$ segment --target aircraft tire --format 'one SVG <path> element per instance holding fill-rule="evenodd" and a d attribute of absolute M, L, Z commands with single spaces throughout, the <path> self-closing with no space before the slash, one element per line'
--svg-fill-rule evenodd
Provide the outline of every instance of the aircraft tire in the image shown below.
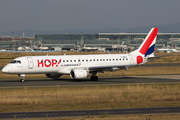
<path fill-rule="evenodd" d="M 20 82 L 24 83 L 24 79 L 21 79 Z"/>
<path fill-rule="evenodd" d="M 90 80 L 93 81 L 98 81 L 98 77 L 96 76 L 91 76 Z"/>

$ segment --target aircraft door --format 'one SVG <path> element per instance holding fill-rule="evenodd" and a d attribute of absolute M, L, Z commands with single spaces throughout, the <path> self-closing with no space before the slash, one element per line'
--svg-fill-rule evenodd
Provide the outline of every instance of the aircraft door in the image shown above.
<path fill-rule="evenodd" d="M 33 59 L 31 57 L 27 57 L 28 61 L 28 65 L 29 69 L 32 69 L 34 65 L 33 64 Z"/>
<path fill-rule="evenodd" d="M 131 55 L 129 55 L 130 61 L 131 66 L 133 64 L 134 64 L 133 56 Z"/>

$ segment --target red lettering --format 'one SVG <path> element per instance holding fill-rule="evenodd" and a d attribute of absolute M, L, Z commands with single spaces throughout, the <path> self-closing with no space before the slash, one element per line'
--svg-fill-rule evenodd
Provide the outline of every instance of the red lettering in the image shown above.
<path fill-rule="evenodd" d="M 61 60 L 61 58 L 56 66 L 57 68 L 59 64 L 60 64 Z"/>
<path fill-rule="evenodd" d="M 45 63 L 43 64 L 47 67 L 50 67 L 51 65 L 51 61 L 49 59 L 45 59 Z M 49 64 L 47 64 L 48 61 Z"/>
<path fill-rule="evenodd" d="M 40 61 L 38 60 L 37 59 L 38 65 L 39 68 L 41 64 L 43 68 L 43 60 Z"/>
<path fill-rule="evenodd" d="M 43 60 L 37 60 L 38 66 L 38 67 L 45 67 L 43 66 L 48 67 L 50 67 L 52 65 L 53 68 L 55 66 L 58 67 L 59 63 L 60 65 L 61 59 L 59 59 L 58 63 L 56 59 L 50 59 L 52 60 L 48 59 L 45 59 L 43 63 Z M 41 65 L 42 66 L 40 66 L 40 65 Z"/>
<path fill-rule="evenodd" d="M 58 63 L 58 66 L 61 61 L 61 58 Z"/>
<path fill-rule="evenodd" d="M 52 68 L 56 63 L 57 65 L 57 63 L 56 59 L 52 59 Z"/>

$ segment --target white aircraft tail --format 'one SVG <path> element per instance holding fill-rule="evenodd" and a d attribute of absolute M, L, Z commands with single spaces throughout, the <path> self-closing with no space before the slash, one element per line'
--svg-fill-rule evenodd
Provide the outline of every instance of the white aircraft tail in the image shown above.
<path fill-rule="evenodd" d="M 132 55 L 135 57 L 136 57 L 137 64 L 143 63 L 147 61 L 148 57 L 148 56 L 153 55 L 156 41 L 157 34 L 158 28 L 152 28 L 149 33 L 146 37 L 145 39 L 138 49 L 130 53 Z"/>

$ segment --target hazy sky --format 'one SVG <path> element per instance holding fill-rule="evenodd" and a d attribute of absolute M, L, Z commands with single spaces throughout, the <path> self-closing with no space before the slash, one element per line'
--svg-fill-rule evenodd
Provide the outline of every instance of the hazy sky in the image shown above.
<path fill-rule="evenodd" d="M 20 30 L 24 29 L 43 30 L 58 30 L 81 29 L 98 29 L 110 27 L 119 28 L 131 28 L 147 26 L 152 25 L 159 25 L 172 23 L 176 23 L 180 22 L 180 0 L 0 0 L 0 32 L 4 32 Z"/>

